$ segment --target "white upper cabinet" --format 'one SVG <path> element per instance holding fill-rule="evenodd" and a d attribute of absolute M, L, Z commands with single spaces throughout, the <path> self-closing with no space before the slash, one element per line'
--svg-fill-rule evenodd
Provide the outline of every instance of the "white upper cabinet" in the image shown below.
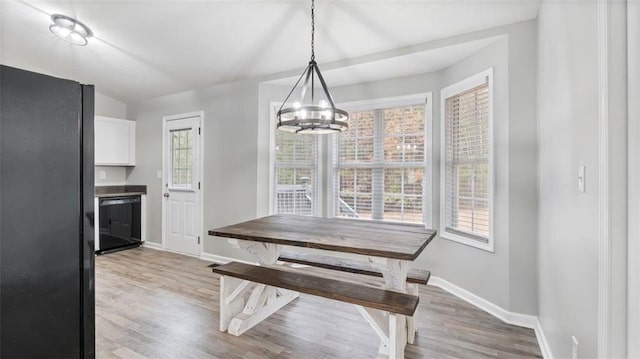
<path fill-rule="evenodd" d="M 128 166 L 135 166 L 135 135 L 136 123 L 132 121 L 99 116 L 95 116 L 95 165 Z"/>

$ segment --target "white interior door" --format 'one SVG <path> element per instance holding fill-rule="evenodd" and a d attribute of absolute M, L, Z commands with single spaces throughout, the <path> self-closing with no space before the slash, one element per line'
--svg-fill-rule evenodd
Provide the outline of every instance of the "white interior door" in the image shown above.
<path fill-rule="evenodd" d="M 200 248 L 201 222 L 201 206 L 200 163 L 201 159 L 200 132 L 201 115 L 183 118 L 165 119 L 164 134 L 164 162 L 163 166 L 164 180 L 163 200 L 164 212 L 163 230 L 164 248 L 173 251 L 199 256 L 201 252 Z"/>

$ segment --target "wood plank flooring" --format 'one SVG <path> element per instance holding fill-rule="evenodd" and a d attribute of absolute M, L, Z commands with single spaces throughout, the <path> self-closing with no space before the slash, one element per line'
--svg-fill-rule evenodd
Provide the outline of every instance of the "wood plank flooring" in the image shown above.
<path fill-rule="evenodd" d="M 378 342 L 377 336 L 352 305 L 311 296 L 303 295 L 240 337 L 218 331 L 219 276 L 213 273 L 205 261 L 172 253 L 142 248 L 138 248 L 96 257 L 96 342 L 97 358 L 147 358 L 151 359 L 172 358 L 242 358 L 246 359 L 279 358 L 374 358 L 377 352 Z M 541 354 L 533 330 L 511 326 L 438 288 L 430 286 L 421 286 L 418 329 L 415 345 L 407 345 L 405 358 L 540 358 Z"/>

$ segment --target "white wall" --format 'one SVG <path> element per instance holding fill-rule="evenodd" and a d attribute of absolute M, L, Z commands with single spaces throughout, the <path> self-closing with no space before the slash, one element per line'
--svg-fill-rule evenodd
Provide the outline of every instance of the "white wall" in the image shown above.
<path fill-rule="evenodd" d="M 221 226 L 256 218 L 257 148 L 258 83 L 254 81 L 241 81 L 157 98 L 129 105 L 127 111 L 128 118 L 136 120 L 136 137 L 137 165 L 130 170 L 127 182 L 148 185 L 147 210 L 148 229 L 147 241 L 161 243 L 162 220 L 161 216 L 162 198 L 162 181 L 156 178 L 156 172 L 162 170 L 162 117 L 204 110 L 203 132 L 204 146 L 204 175 L 202 186 L 204 200 L 203 229 L 204 252 L 244 259 L 243 253 L 228 246 L 225 240 L 208 236 L 205 231 Z"/>
<path fill-rule="evenodd" d="M 118 118 L 126 118 L 127 109 L 126 104 L 96 91 L 95 94 L 95 115 Z M 126 167 L 110 166 L 95 166 L 95 185 L 124 185 L 126 182 Z M 100 178 L 100 173 L 104 172 L 106 178 Z"/>

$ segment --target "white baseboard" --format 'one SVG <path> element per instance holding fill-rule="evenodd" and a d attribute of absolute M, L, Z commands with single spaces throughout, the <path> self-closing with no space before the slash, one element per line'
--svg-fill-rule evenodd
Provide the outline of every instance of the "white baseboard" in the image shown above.
<path fill-rule="evenodd" d="M 515 325 L 532 329 L 535 329 L 537 320 L 536 316 L 510 312 L 499 306 L 464 289 L 439 277 L 432 276 L 428 284 L 439 287 L 481 309 L 509 324 Z"/>
<path fill-rule="evenodd" d="M 539 320 L 536 320 L 536 325 L 535 332 L 538 343 L 540 347 L 543 358 L 548 359 L 553 359 L 553 356 L 547 340 L 545 335 L 541 324 Z"/>
<path fill-rule="evenodd" d="M 143 247 L 158 250 L 163 250 L 162 246 L 163 245 L 158 243 L 146 241 L 143 243 Z"/>
<path fill-rule="evenodd" d="M 509 324 L 529 328 L 534 330 L 544 359 L 553 359 L 549 346 L 540 323 L 537 316 L 511 312 L 454 284 L 436 276 L 432 276 L 428 284 L 436 286 L 446 291 L 471 304 L 488 313 Z"/>
<path fill-rule="evenodd" d="M 202 252 L 204 253 L 201 253 L 200 259 L 220 264 L 224 264 L 229 262 L 233 260 L 232 259 L 227 257 L 211 254 Z"/>

